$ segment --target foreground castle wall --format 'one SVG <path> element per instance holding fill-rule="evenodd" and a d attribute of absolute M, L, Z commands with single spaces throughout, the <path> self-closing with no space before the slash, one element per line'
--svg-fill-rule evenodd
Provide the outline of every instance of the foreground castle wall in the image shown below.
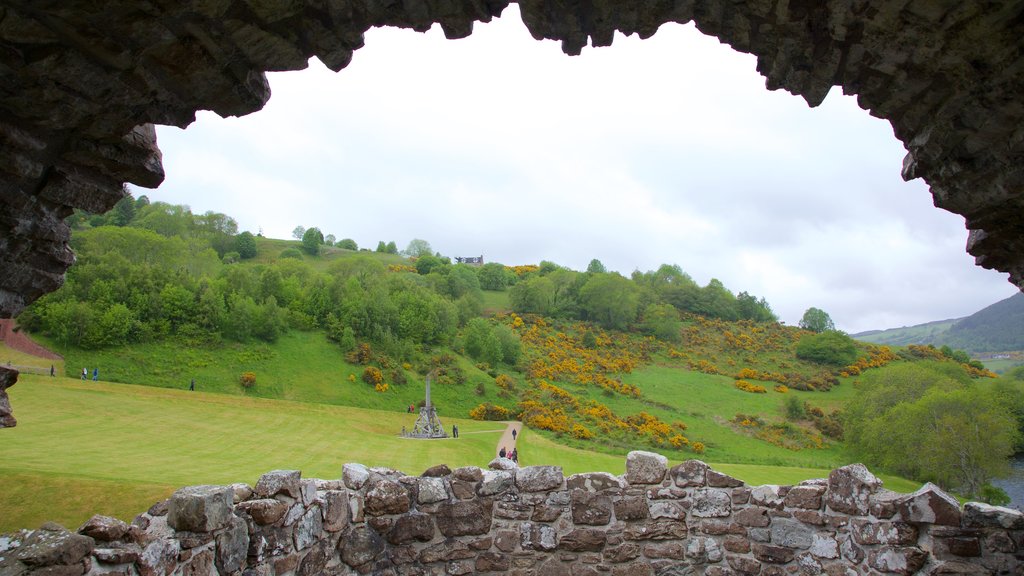
<path fill-rule="evenodd" d="M 655 575 L 812 574 L 1024 574 L 1024 513 L 973 502 L 961 508 L 955 499 L 929 484 L 909 496 L 890 492 L 862 464 L 834 469 L 828 479 L 810 480 L 795 486 L 748 486 L 693 459 L 669 469 L 665 457 L 644 451 L 629 454 L 625 476 L 589 472 L 564 478 L 560 466 L 517 467 L 508 460 L 494 460 L 492 469 L 433 467 L 418 478 L 387 469 L 370 469 L 358 464 L 345 465 L 341 481 L 302 479 L 298 471 L 273 471 L 261 477 L 256 486 L 187 486 L 138 517 L 130 524 L 96 515 L 74 534 L 54 524 L 0 537 L 0 576 L 78 576 L 84 574 L 138 576 L 389 574 Z"/>

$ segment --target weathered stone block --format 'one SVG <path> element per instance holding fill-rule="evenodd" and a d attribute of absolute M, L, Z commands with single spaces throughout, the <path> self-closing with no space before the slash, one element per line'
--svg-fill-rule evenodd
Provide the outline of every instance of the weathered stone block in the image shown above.
<path fill-rule="evenodd" d="M 829 476 L 829 482 L 825 500 L 826 504 L 831 510 L 842 513 L 854 515 L 866 515 L 869 511 L 869 501 L 870 495 L 882 486 L 882 482 L 876 477 L 862 464 L 852 464 L 833 470 Z"/>
<path fill-rule="evenodd" d="M 525 522 L 520 525 L 520 546 L 525 550 L 551 551 L 557 547 L 557 536 L 555 530 L 549 525 Z"/>
<path fill-rule="evenodd" d="M 511 566 L 511 560 L 507 555 L 494 552 L 482 552 L 475 560 L 474 568 L 476 572 L 502 572 L 508 570 Z"/>
<path fill-rule="evenodd" d="M 263 526 L 274 524 L 283 518 L 285 514 L 289 509 L 288 505 L 281 501 L 274 499 L 262 499 L 260 500 L 251 500 L 238 504 L 237 509 L 241 512 L 248 514 L 256 524 Z"/>
<path fill-rule="evenodd" d="M 905 521 L 915 523 L 926 523 L 939 525 L 960 526 L 962 516 L 960 506 L 958 501 L 935 485 L 929 482 L 913 493 L 906 496 L 897 502 L 897 508 L 901 518 Z"/>
<path fill-rule="evenodd" d="M 438 478 L 450 475 L 453 473 L 450 467 L 444 464 L 440 464 L 429 468 L 420 475 L 423 477 L 433 477 Z"/>
<path fill-rule="evenodd" d="M 658 520 L 660 521 L 643 522 L 626 525 L 623 535 L 626 540 L 661 540 L 682 539 L 687 536 L 687 528 L 685 523 L 668 520 Z"/>
<path fill-rule="evenodd" d="M 382 480 L 374 484 L 365 494 L 365 513 L 374 516 L 406 513 L 410 508 L 410 499 L 408 491 L 399 483 L 388 480 Z"/>
<path fill-rule="evenodd" d="M 471 535 L 481 535 L 490 531 L 492 517 L 492 504 L 490 500 L 480 499 L 468 501 L 446 502 L 441 504 L 435 517 L 438 528 L 447 537 Z"/>
<path fill-rule="evenodd" d="M 605 545 L 607 539 L 606 534 L 603 530 L 591 528 L 578 528 L 565 535 L 559 539 L 558 548 L 575 552 L 598 552 L 602 550 Z"/>
<path fill-rule="evenodd" d="M 571 476 L 566 479 L 566 485 L 568 490 L 582 490 L 595 492 L 609 490 L 620 490 L 626 487 L 625 481 L 609 473 L 603 472 L 590 473 L 576 474 Z"/>
<path fill-rule="evenodd" d="M 786 507 L 798 508 L 812 510 L 816 510 L 821 508 L 825 491 L 825 487 L 819 486 L 793 486 L 783 499 Z"/>
<path fill-rule="evenodd" d="M 128 524 L 118 519 L 107 516 L 99 515 L 94 515 L 88 520 L 78 529 L 78 533 L 92 538 L 97 541 L 104 542 L 110 542 L 120 540 L 128 534 L 129 528 Z"/>
<path fill-rule="evenodd" d="M 777 518 L 772 521 L 770 529 L 771 537 L 771 542 L 783 546 L 794 548 L 806 549 L 811 546 L 814 529 L 807 525 L 795 520 L 783 518 Z"/>
<path fill-rule="evenodd" d="M 789 548 L 759 543 L 752 544 L 752 554 L 758 561 L 776 564 L 786 564 L 793 560 L 795 556 L 795 551 Z"/>
<path fill-rule="evenodd" d="M 232 516 L 233 490 L 226 486 L 217 486 L 203 485 L 183 488 L 176 491 L 169 501 L 167 520 L 169 526 L 180 531 L 207 532 L 219 529 L 226 526 Z"/>
<path fill-rule="evenodd" d="M 447 499 L 448 495 L 445 480 L 441 477 L 420 477 L 417 483 L 418 488 L 417 501 L 421 504 L 426 504 L 438 502 Z"/>
<path fill-rule="evenodd" d="M 57 565 L 67 566 L 81 563 L 91 552 L 94 546 L 93 538 L 79 534 L 72 533 L 55 523 L 46 523 L 38 530 L 33 531 L 16 550 L 13 557 L 31 567 L 43 567 Z"/>
<path fill-rule="evenodd" d="M 366 466 L 356 463 L 348 463 L 343 466 L 342 477 L 344 483 L 346 487 L 352 490 L 357 490 L 361 489 L 370 477 L 370 471 Z"/>
<path fill-rule="evenodd" d="M 435 532 L 434 522 L 430 515 L 418 513 L 412 513 L 397 518 L 394 525 L 388 533 L 387 538 L 388 542 L 395 545 L 407 544 L 414 541 L 427 542 L 433 539 Z"/>
<path fill-rule="evenodd" d="M 612 502 L 610 496 L 581 490 L 572 490 L 571 495 L 571 506 L 573 522 L 577 524 L 590 525 L 605 525 L 610 522 L 612 511 Z"/>
<path fill-rule="evenodd" d="M 669 474 L 676 486 L 682 488 L 694 486 L 695 487 L 702 487 L 706 485 L 709 466 L 700 460 L 688 460 L 671 468 Z"/>
<path fill-rule="evenodd" d="M 220 574 L 231 574 L 241 570 L 245 563 L 250 541 L 249 533 L 245 521 L 237 517 L 233 517 L 227 528 L 216 535 L 216 549 L 215 564 Z"/>
<path fill-rule="evenodd" d="M 691 510 L 692 516 L 700 518 L 725 517 L 731 515 L 731 508 L 732 504 L 731 495 L 727 490 L 711 488 L 699 488 L 695 490 L 693 497 L 693 506 Z"/>
<path fill-rule="evenodd" d="M 687 558 L 696 563 L 715 563 L 721 561 L 724 555 L 722 546 L 716 539 L 707 537 L 692 537 L 686 546 L 685 554 Z M 749 543 L 747 546 L 749 552 Z"/>
<path fill-rule="evenodd" d="M 483 471 L 481 479 L 476 492 L 481 496 L 492 496 L 504 493 L 514 485 L 514 477 L 512 472 L 503 470 L 489 470 Z"/>
<path fill-rule="evenodd" d="M 667 472 L 667 465 L 668 461 L 666 457 L 656 453 L 644 451 L 632 451 L 627 454 L 625 480 L 631 485 L 654 484 L 661 483 Z"/>
<path fill-rule="evenodd" d="M 322 513 L 319 507 L 314 505 L 309 508 L 296 525 L 294 533 L 294 541 L 295 549 L 300 551 L 304 550 L 323 538 L 324 532 L 322 517 Z"/>
<path fill-rule="evenodd" d="M 562 469 L 560 466 L 530 466 L 517 470 L 515 476 L 515 484 L 522 492 L 537 492 L 555 489 L 561 487 L 564 480 Z"/>
<path fill-rule="evenodd" d="M 351 567 L 359 567 L 367 564 L 379 556 L 385 550 L 385 543 L 377 533 L 364 524 L 354 527 L 345 538 L 340 539 L 339 546 L 342 560 Z"/>
<path fill-rule="evenodd" d="M 917 542 L 918 532 L 917 528 L 906 522 L 893 522 L 854 518 L 850 526 L 853 538 L 860 545 L 911 545 Z"/>
<path fill-rule="evenodd" d="M 902 547 L 889 547 L 871 551 L 868 556 L 868 566 L 883 572 L 907 575 L 914 574 L 923 567 L 928 557 L 927 553 L 918 548 Z"/>
<path fill-rule="evenodd" d="M 741 526 L 754 527 L 767 527 L 771 522 L 768 509 L 760 507 L 750 507 L 737 511 L 733 516 L 734 521 Z"/>
<path fill-rule="evenodd" d="M 297 470 L 275 470 L 262 475 L 258 481 L 254 489 L 255 495 L 260 498 L 272 498 L 279 494 L 284 494 L 292 498 L 300 499 L 302 495 L 301 478 L 301 472 Z"/>
<path fill-rule="evenodd" d="M 613 507 L 616 519 L 622 521 L 626 521 L 643 520 L 649 518 L 649 510 L 646 499 L 642 496 L 624 496 L 613 501 Z"/>
<path fill-rule="evenodd" d="M 1019 530 L 1024 529 L 1024 513 L 1013 509 L 976 502 L 969 502 L 964 505 L 962 523 L 966 527 L 997 527 L 1007 529 Z"/>

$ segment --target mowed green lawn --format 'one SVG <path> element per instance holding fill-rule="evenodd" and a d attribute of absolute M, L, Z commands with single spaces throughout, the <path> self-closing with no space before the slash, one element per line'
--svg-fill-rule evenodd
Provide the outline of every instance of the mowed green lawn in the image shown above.
<path fill-rule="evenodd" d="M 300 469 L 305 477 L 340 478 L 343 463 L 358 462 L 371 466 L 389 466 L 415 475 L 435 464 L 487 466 L 505 424 L 442 418 L 446 426 L 459 423 L 460 439 L 427 441 L 398 438 L 402 426 L 412 427 L 416 416 L 398 412 L 388 412 L 60 378 L 25 375 L 9 391 L 18 421 L 18 427 L 0 430 L 0 474 L 5 490 L 0 492 L 0 532 L 21 527 L 35 527 L 45 520 L 55 520 L 74 528 L 95 512 L 129 519 L 180 486 L 203 484 L 254 483 L 262 473 L 276 469 Z M 109 494 L 123 491 L 123 498 L 111 498 Z"/>
<path fill-rule="evenodd" d="M 447 426 L 459 424 L 460 439 L 427 441 L 398 438 L 402 426 L 411 427 L 416 417 L 402 413 L 140 386 L 25 375 L 9 391 L 20 424 L 15 428 L 0 430 L 0 511 L 0 533 L 19 528 L 33 528 L 50 519 L 74 529 L 96 512 L 128 520 L 183 485 L 255 482 L 261 474 L 274 469 L 300 469 L 304 477 L 339 478 L 344 462 L 393 467 L 415 475 L 436 464 L 486 466 L 492 457 L 505 424 L 441 418 Z M 554 464 L 562 466 L 566 475 L 591 471 L 624 472 L 626 458 L 566 447 L 525 429 L 519 440 L 520 465 Z M 712 464 L 715 468 L 753 484 L 787 484 L 827 475 L 828 469 L 734 464 Z M 888 488 L 905 491 L 918 488 L 915 484 L 884 477 Z"/>

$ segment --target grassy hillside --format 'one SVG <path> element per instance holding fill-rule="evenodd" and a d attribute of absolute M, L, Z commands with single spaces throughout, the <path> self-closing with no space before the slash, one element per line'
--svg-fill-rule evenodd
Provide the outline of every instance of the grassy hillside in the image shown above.
<path fill-rule="evenodd" d="M 317 271 L 327 271 L 333 263 L 357 255 L 370 255 L 385 265 L 408 265 L 409 261 L 406 257 L 396 254 L 389 254 L 370 251 L 355 251 L 329 246 L 321 246 L 321 253 L 317 256 L 312 256 L 302 251 L 302 243 L 297 240 L 278 239 L 259 237 L 255 240 L 257 244 L 257 256 L 250 260 L 243 260 L 239 264 L 270 264 L 281 259 L 280 255 L 285 250 L 291 248 L 299 250 L 301 254 L 300 260 L 310 265 Z"/>
<path fill-rule="evenodd" d="M 0 444 L 0 479 L 6 487 L 0 494 L 0 533 L 53 520 L 74 528 L 96 512 L 128 520 L 180 486 L 209 483 L 255 482 L 262 473 L 275 469 L 301 469 L 305 477 L 338 478 L 344 462 L 393 467 L 414 475 L 435 464 L 484 466 L 492 457 L 504 424 L 443 418 L 445 424 L 459 423 L 460 439 L 425 441 L 399 438 L 396 433 L 415 419 L 406 414 L 140 386 L 26 375 L 10 392 L 18 409 L 19 427 L 3 431 L 5 441 Z M 598 470 L 623 473 L 624 458 L 565 447 L 526 428 L 520 438 L 519 451 L 522 465 L 557 464 L 568 474 Z M 754 484 L 791 483 L 828 474 L 826 469 L 715 464 L 715 468 Z M 914 483 L 883 477 L 888 488 L 906 491 L 918 488 Z"/>
<path fill-rule="evenodd" d="M 959 319 L 951 319 L 926 323 L 914 326 L 870 331 L 852 335 L 853 338 L 882 345 L 899 346 L 905 346 L 911 344 L 934 344 L 941 341 L 943 337 Z"/>

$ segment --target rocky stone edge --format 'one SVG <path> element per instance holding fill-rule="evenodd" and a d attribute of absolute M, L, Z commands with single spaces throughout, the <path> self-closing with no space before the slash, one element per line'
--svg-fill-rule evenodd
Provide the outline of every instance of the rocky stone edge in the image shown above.
<path fill-rule="evenodd" d="M 299 471 L 279 470 L 264 474 L 255 485 L 185 487 L 128 523 L 96 515 L 73 533 L 53 524 L 0 536 L 0 572 L 3 576 L 178 575 L 313 576 L 323 574 L 447 574 L 494 573 L 550 575 L 611 575 L 702 574 L 710 576 L 808 574 L 1014 574 L 1024 565 L 1024 513 L 978 503 L 960 504 L 931 483 L 908 495 L 892 493 L 860 463 L 833 470 L 827 479 L 809 480 L 794 486 L 748 486 L 693 459 L 669 468 L 663 455 L 630 452 L 623 477 L 599 472 L 564 477 L 560 466 L 536 466 L 514 469 L 435 466 L 417 478 L 394 470 L 346 463 L 339 480 L 303 479 Z"/>

